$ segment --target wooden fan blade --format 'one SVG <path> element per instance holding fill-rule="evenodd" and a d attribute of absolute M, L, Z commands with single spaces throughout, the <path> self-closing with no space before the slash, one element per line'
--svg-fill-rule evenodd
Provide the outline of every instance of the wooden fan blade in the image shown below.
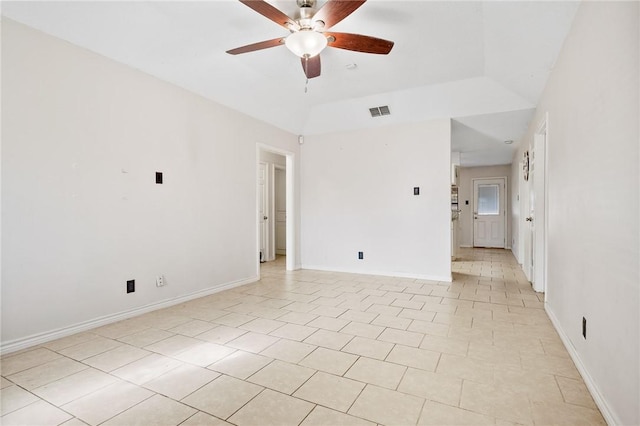
<path fill-rule="evenodd" d="M 306 77 L 310 79 L 320 76 L 321 72 L 321 67 L 320 54 L 310 58 L 301 58 L 303 70 L 304 70 Z"/>
<path fill-rule="evenodd" d="M 326 32 L 322 33 L 328 38 L 328 46 L 348 50 L 367 53 L 380 54 L 388 54 L 394 45 L 394 42 L 382 39 L 364 35 L 347 33 Z"/>
<path fill-rule="evenodd" d="M 289 30 L 299 30 L 299 25 L 285 14 L 265 1 L 263 0 L 239 0 L 239 1 L 267 18 Z"/>
<path fill-rule="evenodd" d="M 233 49 L 226 52 L 226 53 L 234 55 L 251 52 L 268 48 L 275 47 L 280 45 L 284 45 L 285 38 L 279 38 L 275 39 L 269 40 L 251 44 Z"/>
<path fill-rule="evenodd" d="M 367 1 L 365 0 L 329 0 L 312 18 L 313 21 L 320 21 L 324 22 L 324 29 L 328 29 L 341 21 L 352 13 L 363 4 Z"/>

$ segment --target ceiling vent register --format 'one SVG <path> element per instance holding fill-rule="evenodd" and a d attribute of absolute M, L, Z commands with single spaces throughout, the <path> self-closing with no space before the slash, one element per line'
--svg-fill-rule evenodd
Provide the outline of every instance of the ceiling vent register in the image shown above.
<path fill-rule="evenodd" d="M 390 115 L 390 111 L 388 106 L 381 106 L 377 107 L 369 108 L 370 113 L 373 118 L 383 116 Z"/>

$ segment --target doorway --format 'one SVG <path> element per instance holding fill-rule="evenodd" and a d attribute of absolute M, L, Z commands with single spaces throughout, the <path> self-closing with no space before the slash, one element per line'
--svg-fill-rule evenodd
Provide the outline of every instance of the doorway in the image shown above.
<path fill-rule="evenodd" d="M 501 177 L 497 178 L 481 178 L 473 179 L 474 202 L 473 219 L 473 247 L 498 248 L 505 248 L 506 244 L 506 177 Z"/>
<path fill-rule="evenodd" d="M 260 276 L 261 266 L 267 264 L 262 262 L 270 262 L 270 267 L 276 266 L 288 270 L 294 270 L 296 265 L 295 232 L 295 221 L 288 218 L 295 218 L 294 187 L 294 174 L 295 154 L 262 144 L 257 144 L 257 259 L 257 275 Z"/>

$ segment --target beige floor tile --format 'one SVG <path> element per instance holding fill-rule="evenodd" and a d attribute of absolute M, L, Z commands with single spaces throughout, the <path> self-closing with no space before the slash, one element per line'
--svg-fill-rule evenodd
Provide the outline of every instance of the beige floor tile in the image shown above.
<path fill-rule="evenodd" d="M 77 418 L 73 418 L 69 420 L 68 420 L 63 423 L 61 423 L 61 426 L 87 426 L 87 423 L 84 422 Z"/>
<path fill-rule="evenodd" d="M 80 397 L 86 395 L 116 382 L 118 379 L 106 373 L 92 368 L 88 368 L 58 380 L 32 390 L 32 392 L 41 398 L 57 406 L 62 405 Z"/>
<path fill-rule="evenodd" d="M 428 371 L 434 372 L 441 355 L 440 353 L 422 349 L 396 344 L 388 355 L 385 360 L 397 364 L 416 368 Z"/>
<path fill-rule="evenodd" d="M 349 414 L 376 422 L 380 424 L 391 425 L 413 425 L 418 421 L 424 401 L 424 399 L 414 396 L 370 385 L 367 385 L 348 412 Z"/>
<path fill-rule="evenodd" d="M 343 314 L 348 310 L 346 309 L 333 307 L 331 306 L 320 306 L 309 312 L 313 314 L 336 318 Z"/>
<path fill-rule="evenodd" d="M 192 321 L 179 325 L 168 330 L 166 330 L 173 333 L 180 334 L 185 336 L 192 337 L 198 335 L 214 328 L 216 325 L 206 321 L 198 320 L 192 320 Z"/>
<path fill-rule="evenodd" d="M 92 356 L 100 354 L 122 345 L 123 344 L 115 340 L 114 340 L 99 336 L 95 338 L 79 344 L 57 351 L 61 354 L 73 359 L 81 361 Z"/>
<path fill-rule="evenodd" d="M 363 312 L 359 310 L 349 310 L 339 316 L 339 318 L 350 321 L 354 321 L 362 323 L 369 323 L 379 315 L 373 312 Z"/>
<path fill-rule="evenodd" d="M 597 407 L 593 399 L 586 386 L 582 380 L 571 379 L 559 376 L 556 376 L 556 380 L 558 384 L 565 402 L 572 404 L 581 406 L 592 409 L 597 410 Z"/>
<path fill-rule="evenodd" d="M 598 410 L 565 403 L 553 403 L 533 402 L 532 406 L 533 416 L 535 424 L 550 425 L 606 425 L 606 422 Z"/>
<path fill-rule="evenodd" d="M 332 331 L 339 331 L 347 325 L 350 321 L 345 319 L 328 317 L 320 316 L 306 325 L 313 327 L 319 328 Z"/>
<path fill-rule="evenodd" d="M 438 373 L 482 383 L 493 383 L 494 377 L 494 372 L 495 368 L 493 364 L 476 359 L 443 353 L 441 357 L 436 370 Z"/>
<path fill-rule="evenodd" d="M 111 374 L 133 383 L 140 385 L 152 380 L 173 369 L 184 365 L 184 363 L 171 358 L 156 354 L 152 354 L 148 356 L 117 369 L 111 372 Z"/>
<path fill-rule="evenodd" d="M 204 342 L 200 341 L 198 344 L 173 356 L 177 359 L 198 366 L 205 367 L 222 359 L 234 352 L 235 349 L 212 343 Z"/>
<path fill-rule="evenodd" d="M 386 329 L 382 326 L 374 325 L 357 322 L 354 321 L 344 327 L 341 331 L 343 333 L 373 339 L 375 339 Z"/>
<path fill-rule="evenodd" d="M 433 312 L 411 309 L 403 309 L 397 316 L 401 318 L 406 318 L 414 320 L 418 320 L 426 322 L 432 322 L 436 314 Z"/>
<path fill-rule="evenodd" d="M 158 342 L 162 340 L 167 339 L 175 334 L 168 332 L 164 330 L 160 330 L 152 328 L 150 328 L 139 332 L 125 336 L 118 339 L 120 341 L 134 346 L 141 347 L 141 348 Z"/>
<path fill-rule="evenodd" d="M 509 367 L 495 368 L 494 379 L 496 388 L 510 392 L 526 394 L 531 401 L 560 402 L 564 401 L 555 377 L 552 375 L 534 371 L 530 371 Z"/>
<path fill-rule="evenodd" d="M 373 298 L 369 297 L 362 302 L 371 301 L 376 303 L 367 309 L 367 312 L 377 313 L 381 316 L 394 317 L 398 316 L 399 313 L 402 312 L 402 308 L 399 307 L 389 306 L 383 303 L 387 303 L 390 305 L 394 300 L 394 298 L 388 298 L 384 299 L 380 298 Z"/>
<path fill-rule="evenodd" d="M 271 332 L 271 336 L 281 337 L 285 339 L 295 340 L 302 341 L 317 331 L 319 330 L 314 327 L 308 327 L 304 325 L 292 324 L 286 324 L 276 330 Z"/>
<path fill-rule="evenodd" d="M 201 340 L 207 341 L 211 343 L 224 344 L 237 338 L 247 333 L 247 331 L 236 328 L 226 326 L 220 325 L 206 332 L 200 334 L 194 337 Z"/>
<path fill-rule="evenodd" d="M 67 358 L 58 358 L 51 361 L 9 376 L 8 379 L 26 389 L 31 390 L 55 381 L 88 368 L 88 366 Z"/>
<path fill-rule="evenodd" d="M 99 424 L 117 415 L 154 395 L 151 391 L 139 387 L 126 382 L 120 381 L 66 404 L 62 408 L 87 423 L 93 425 Z"/>
<path fill-rule="evenodd" d="M 156 378 L 144 384 L 145 387 L 155 392 L 166 396 L 175 400 L 180 400 L 220 376 L 220 374 L 210 370 L 190 365 L 185 365 L 171 370 Z"/>
<path fill-rule="evenodd" d="M 262 351 L 280 340 L 279 338 L 258 333 L 253 332 L 249 332 L 227 343 L 227 346 L 249 352 L 258 353 Z"/>
<path fill-rule="evenodd" d="M 209 369 L 235 377 L 244 380 L 271 362 L 273 359 L 268 357 L 238 350 L 225 358 L 207 367 Z"/>
<path fill-rule="evenodd" d="M 193 393 L 182 400 L 184 403 L 217 417 L 222 419 L 226 419 L 261 392 L 264 388 L 260 386 L 223 375 Z"/>
<path fill-rule="evenodd" d="M 308 303 L 304 303 L 297 301 L 299 302 L 294 302 L 286 306 L 286 310 L 294 312 L 307 313 L 317 308 L 317 306 Z"/>
<path fill-rule="evenodd" d="M 145 347 L 143 349 L 171 357 L 203 343 L 201 340 L 181 335 L 173 335 L 173 336 Z"/>
<path fill-rule="evenodd" d="M 15 385 L 4 377 L 0 377 L 0 389 L 4 389 L 8 387 Z"/>
<path fill-rule="evenodd" d="M 72 416 L 56 407 L 44 401 L 40 400 L 0 417 L 0 423 L 6 426 L 13 425 L 23 425 L 27 426 L 36 425 L 58 425 L 72 418 Z"/>
<path fill-rule="evenodd" d="M 386 328 L 378 337 L 377 340 L 400 344 L 407 346 L 418 347 L 424 338 L 424 334 L 390 328 Z"/>
<path fill-rule="evenodd" d="M 59 351 L 66 348 L 80 344 L 99 337 L 98 335 L 90 332 L 84 332 L 75 334 L 59 339 L 44 343 L 40 346 L 55 351 Z"/>
<path fill-rule="evenodd" d="M 295 392 L 293 396 L 340 411 L 346 412 L 361 392 L 365 385 L 362 383 L 322 372 L 318 372 L 312 377 Z"/>
<path fill-rule="evenodd" d="M 341 376 L 349 369 L 358 358 L 356 355 L 319 347 L 302 360 L 299 364 L 318 370 Z"/>
<path fill-rule="evenodd" d="M 314 407 L 311 403 L 276 392 L 267 389 L 233 415 L 229 420 L 232 423 L 241 426 L 285 426 L 289 425 L 294 426 L 298 425 Z"/>
<path fill-rule="evenodd" d="M 151 352 L 129 345 L 122 345 L 106 352 L 83 360 L 83 363 L 103 371 L 109 372 L 142 358 L 151 354 Z"/>
<path fill-rule="evenodd" d="M 155 395 L 122 413 L 112 418 L 103 424 L 106 426 L 113 426 L 117 425 L 130 426 L 138 425 L 143 426 L 155 424 L 170 425 L 178 425 L 196 413 L 194 409 L 178 402 L 165 397 L 161 395 Z"/>
<path fill-rule="evenodd" d="M 230 327 L 238 327 L 255 319 L 257 317 L 242 314 L 234 313 L 230 313 L 226 315 L 215 319 L 214 318 L 213 322 Z"/>
<path fill-rule="evenodd" d="M 304 340 L 304 343 L 307 343 L 328 348 L 330 349 L 339 350 L 343 348 L 349 341 L 353 339 L 353 335 L 325 330 L 320 329 L 310 336 Z"/>
<path fill-rule="evenodd" d="M 0 414 L 5 415 L 40 400 L 35 395 L 17 386 L 13 385 L 2 389 L 0 396 Z"/>
<path fill-rule="evenodd" d="M 395 364 L 363 357 L 360 357 L 347 372 L 344 376 L 345 377 L 382 387 L 392 389 L 396 389 L 408 367 Z"/>
<path fill-rule="evenodd" d="M 281 339 L 260 353 L 261 355 L 293 363 L 298 363 L 316 348 L 316 346 L 304 343 L 285 339 Z"/>
<path fill-rule="evenodd" d="M 374 319 L 371 323 L 373 325 L 378 325 L 378 326 L 394 328 L 402 330 L 406 330 L 411 323 L 411 319 L 392 316 L 386 315 L 380 315 Z"/>
<path fill-rule="evenodd" d="M 426 401 L 420 418 L 418 422 L 418 426 L 456 426 L 461 425 L 470 426 L 491 425 L 495 425 L 495 419 L 491 417 L 455 407 L 431 401 Z"/>
<path fill-rule="evenodd" d="M 264 334 L 268 334 L 273 331 L 281 327 L 286 324 L 285 322 L 262 318 L 257 318 L 244 324 L 237 327 L 244 330 L 251 331 Z"/>
<path fill-rule="evenodd" d="M 381 360 L 385 359 L 393 347 L 393 344 L 365 338 L 361 337 L 356 337 L 348 343 L 341 351 Z"/>
<path fill-rule="evenodd" d="M 6 355 L 1 358 L 0 367 L 3 376 L 8 376 L 46 363 L 63 357 L 60 355 L 46 348 L 37 348 L 32 350 L 27 351 L 16 354 L 12 354 Z"/>
<path fill-rule="evenodd" d="M 306 325 L 310 322 L 319 317 L 318 316 L 304 312 L 290 312 L 279 318 L 279 321 L 282 321 L 295 324 L 302 325 Z"/>
<path fill-rule="evenodd" d="M 504 390 L 492 385 L 465 380 L 463 386 L 459 407 L 490 416 L 523 424 L 533 424 L 533 419 L 529 398 L 523 393 L 515 393 Z"/>
<path fill-rule="evenodd" d="M 227 422 L 216 417 L 210 415 L 203 412 L 198 412 L 182 423 L 181 422 L 180 426 L 233 426 Z"/>
<path fill-rule="evenodd" d="M 301 424 L 301 426 L 334 426 L 338 425 L 361 426 L 374 426 L 376 424 L 363 419 L 349 415 L 317 405 Z"/>
<path fill-rule="evenodd" d="M 442 324 L 417 320 L 413 320 L 407 329 L 407 331 L 410 331 L 422 333 L 426 335 L 445 337 L 447 337 L 449 332 L 449 326 L 445 324 Z"/>
<path fill-rule="evenodd" d="M 498 367 L 504 367 L 521 368 L 520 352 L 517 350 L 485 344 L 486 343 L 470 342 L 467 357 L 475 359 L 496 365 Z"/>
<path fill-rule="evenodd" d="M 409 368 L 402 379 L 398 387 L 399 391 L 449 405 L 457 406 L 459 402 L 462 386 L 462 380 L 458 378 L 443 375 L 426 371 Z"/>
<path fill-rule="evenodd" d="M 581 378 L 573 362 L 570 358 L 551 356 L 552 355 L 543 355 L 528 353 L 521 353 L 522 364 L 522 368 L 526 370 L 533 370 L 549 374 L 575 379 L 581 379 Z"/>
<path fill-rule="evenodd" d="M 132 319 L 121 321 L 96 328 L 91 330 L 92 333 L 113 339 L 119 339 L 132 334 L 140 332 L 150 327 L 137 320 L 139 318 L 132 318 Z"/>
<path fill-rule="evenodd" d="M 277 360 L 258 371 L 247 379 L 247 381 L 287 394 L 291 394 L 296 390 L 316 372 L 313 369 Z"/>

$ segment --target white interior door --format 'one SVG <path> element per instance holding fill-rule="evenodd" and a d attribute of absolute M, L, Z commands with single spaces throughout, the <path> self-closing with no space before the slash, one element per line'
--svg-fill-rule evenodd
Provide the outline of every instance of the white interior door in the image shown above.
<path fill-rule="evenodd" d="M 531 172 L 529 181 L 532 183 L 533 205 L 530 214 L 531 221 L 530 222 L 532 238 L 532 257 L 532 278 L 531 280 L 534 290 L 538 292 L 546 292 L 546 192 L 546 178 L 545 161 L 546 155 L 545 151 L 546 147 L 546 126 L 534 137 L 534 146 L 531 157 Z"/>
<path fill-rule="evenodd" d="M 267 213 L 268 209 L 267 202 L 268 196 L 267 189 L 268 191 L 267 178 L 267 168 L 266 164 L 261 162 L 258 168 L 258 190 L 259 196 L 258 217 L 258 221 L 260 240 L 260 261 L 263 262 L 268 259 L 268 255 L 267 251 L 268 245 L 268 237 L 267 233 L 268 229 L 267 222 L 268 218 Z"/>
<path fill-rule="evenodd" d="M 535 232 L 536 224 L 535 217 L 536 207 L 535 209 L 536 201 L 536 195 L 533 183 L 534 183 L 535 168 L 533 159 L 534 157 L 534 151 L 530 152 L 528 184 L 529 188 L 529 205 L 528 216 L 524 219 L 528 225 L 528 238 L 529 248 L 528 246 L 529 261 L 527 266 L 528 272 L 528 278 L 531 283 L 535 282 L 535 263 L 536 231 Z"/>
<path fill-rule="evenodd" d="M 505 248 L 505 233 L 506 213 L 505 196 L 506 178 L 492 178 L 490 179 L 473 179 L 474 189 L 474 243 L 474 247 Z"/>
<path fill-rule="evenodd" d="M 286 208 L 286 171 L 280 168 L 276 168 L 274 173 L 275 193 L 275 248 L 276 254 L 282 255 L 286 255 L 286 219 L 287 215 Z"/>

